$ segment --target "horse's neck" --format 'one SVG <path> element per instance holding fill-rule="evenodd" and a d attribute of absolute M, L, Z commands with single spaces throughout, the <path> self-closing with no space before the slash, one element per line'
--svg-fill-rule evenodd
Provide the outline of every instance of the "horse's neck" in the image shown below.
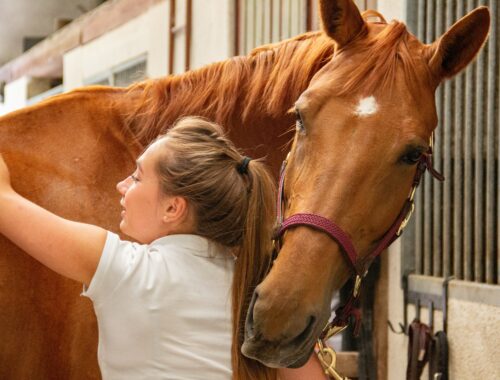
<path fill-rule="evenodd" d="M 318 33 L 310 33 L 284 42 L 259 48 L 247 56 L 234 58 L 183 74 L 141 84 L 131 89 L 141 91 L 143 95 L 130 119 L 133 130 L 144 144 L 163 132 L 180 117 L 190 115 L 204 116 L 225 126 L 233 136 L 238 134 L 240 130 L 259 129 L 278 135 L 284 133 L 290 126 L 290 117 L 287 113 L 301 92 L 305 90 L 314 74 L 326 63 L 327 59 L 332 53 L 332 43 Z M 269 131 L 269 124 L 274 127 Z"/>

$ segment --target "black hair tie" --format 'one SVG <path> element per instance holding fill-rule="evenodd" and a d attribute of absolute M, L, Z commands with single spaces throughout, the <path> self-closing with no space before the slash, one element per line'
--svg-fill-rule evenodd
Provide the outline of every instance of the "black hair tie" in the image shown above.
<path fill-rule="evenodd" d="M 252 158 L 248 157 L 244 157 L 237 167 L 238 172 L 241 174 L 248 174 L 248 165 Z"/>

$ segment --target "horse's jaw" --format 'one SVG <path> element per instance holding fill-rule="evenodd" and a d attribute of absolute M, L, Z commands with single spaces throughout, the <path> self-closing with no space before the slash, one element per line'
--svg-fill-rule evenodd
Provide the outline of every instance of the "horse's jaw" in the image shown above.
<path fill-rule="evenodd" d="M 255 290 L 247 314 L 245 328 L 245 339 L 242 349 L 243 355 L 261 362 L 269 367 L 283 367 L 294 368 L 302 366 L 309 358 L 316 342 L 331 316 L 331 302 L 334 292 L 340 289 L 347 279 L 349 271 L 343 259 L 342 254 L 337 244 L 327 237 L 305 229 L 306 236 L 300 236 L 295 240 L 291 233 L 282 248 L 279 256 L 269 274 Z M 321 247 L 329 249 L 324 250 L 312 243 L 309 234 L 314 234 L 316 242 L 324 243 Z M 299 257 L 305 259 L 302 264 L 295 267 L 288 267 L 289 262 L 298 262 Z M 285 277 L 287 282 L 281 282 Z"/>
<path fill-rule="evenodd" d="M 311 355 L 317 340 L 323 328 L 327 323 L 330 316 L 330 311 L 329 302 L 320 318 L 309 316 L 309 321 L 305 323 L 305 327 L 302 332 L 295 336 L 287 337 L 283 339 L 267 339 L 262 333 L 263 329 L 257 324 L 253 324 L 253 302 L 248 311 L 245 329 L 245 340 L 242 346 L 242 352 L 245 356 L 258 361 L 271 368 L 297 368 L 302 366 L 307 362 Z M 282 323 L 287 324 L 286 320 Z"/>

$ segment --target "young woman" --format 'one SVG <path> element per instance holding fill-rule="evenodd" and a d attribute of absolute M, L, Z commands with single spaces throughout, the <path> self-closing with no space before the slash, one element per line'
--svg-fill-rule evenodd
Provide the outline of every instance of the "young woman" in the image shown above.
<path fill-rule="evenodd" d="M 59 273 L 84 284 L 84 294 L 93 301 L 99 327 L 98 361 L 104 379 L 275 379 L 278 373 L 242 356 L 240 350 L 249 292 L 261 279 L 267 269 L 274 212 L 274 181 L 262 163 L 242 156 L 225 136 L 220 127 L 203 119 L 191 117 L 182 119 L 163 136 L 154 141 L 138 159 L 136 172 L 117 184 L 123 209 L 120 230 L 138 242 L 123 241 L 115 234 L 96 226 L 70 221 L 57 216 L 18 195 L 11 187 L 8 169 L 0 155 L 0 232 L 40 262 Z M 282 371 L 281 378 L 324 378 L 317 363 L 310 363 L 304 369 Z"/>

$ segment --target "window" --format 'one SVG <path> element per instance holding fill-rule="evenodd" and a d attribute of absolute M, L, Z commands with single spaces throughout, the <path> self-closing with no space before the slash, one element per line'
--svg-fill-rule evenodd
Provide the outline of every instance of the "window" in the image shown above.
<path fill-rule="evenodd" d="M 93 77 L 85 81 L 85 85 L 106 85 L 120 87 L 126 87 L 135 82 L 143 80 L 147 78 L 147 59 L 144 55 L 120 65 L 116 66 L 109 70 Z"/>

